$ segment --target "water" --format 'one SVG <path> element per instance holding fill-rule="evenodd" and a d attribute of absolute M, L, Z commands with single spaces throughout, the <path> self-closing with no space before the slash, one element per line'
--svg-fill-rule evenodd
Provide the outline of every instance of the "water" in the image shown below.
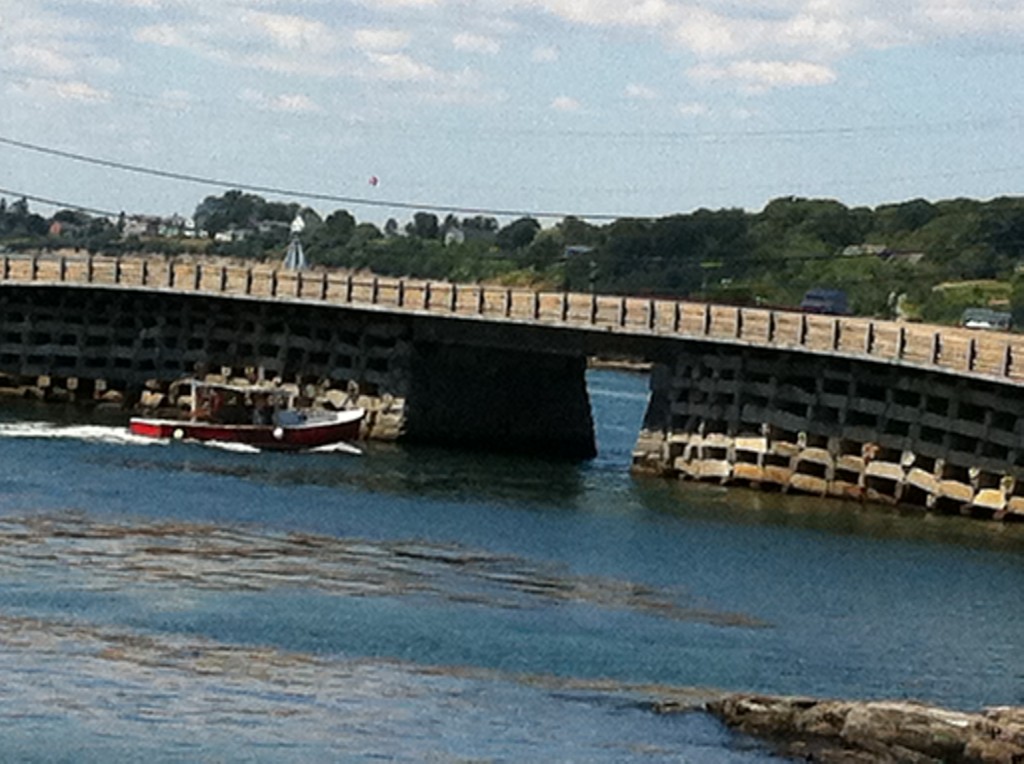
<path fill-rule="evenodd" d="M 592 371 L 589 381 L 599 436 L 599 457 L 583 464 L 369 444 L 363 456 L 235 453 L 191 444 L 158 444 L 128 436 L 118 420 L 10 403 L 0 409 L 0 729 L 4 760 L 300 761 L 343 760 L 429 761 L 763 762 L 775 759 L 755 742 L 732 735 L 703 713 L 656 714 L 650 703 L 668 698 L 694 705 L 722 689 L 858 698 L 914 698 L 958 708 L 1024 703 L 1023 633 L 1024 527 L 909 514 L 803 498 L 631 478 L 626 468 L 647 396 L 642 376 Z"/>

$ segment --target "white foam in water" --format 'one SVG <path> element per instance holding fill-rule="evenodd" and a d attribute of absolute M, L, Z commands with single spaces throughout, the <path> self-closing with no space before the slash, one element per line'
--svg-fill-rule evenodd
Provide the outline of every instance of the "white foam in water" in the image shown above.
<path fill-rule="evenodd" d="M 262 451 L 257 447 L 244 443 L 210 440 L 212 441 L 197 441 L 189 440 L 188 442 L 200 443 L 202 445 L 227 451 L 242 453 L 259 453 Z"/>
<path fill-rule="evenodd" d="M 60 425 L 48 422 L 15 422 L 13 423 L 0 423 L 0 438 L 72 439 L 93 442 L 130 445 L 165 445 L 166 441 L 135 435 L 123 427 L 92 425 Z"/>
<path fill-rule="evenodd" d="M 310 449 L 310 453 L 344 453 L 359 456 L 363 454 L 362 450 L 357 447 L 345 442 L 337 442 L 337 443 L 321 446 Z"/>

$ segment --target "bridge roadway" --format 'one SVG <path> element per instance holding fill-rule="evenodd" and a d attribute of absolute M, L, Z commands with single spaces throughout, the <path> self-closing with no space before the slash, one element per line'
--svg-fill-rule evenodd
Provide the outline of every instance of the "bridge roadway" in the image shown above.
<path fill-rule="evenodd" d="M 349 307 L 365 310 L 479 322 L 568 329 L 608 339 L 587 343 L 590 348 L 617 351 L 630 347 L 623 337 L 689 340 L 881 362 L 1015 385 L 1024 385 L 1024 336 L 932 325 L 846 316 L 836 316 L 686 301 L 544 291 L 400 278 L 391 278 L 321 269 L 294 272 L 269 265 L 214 259 L 131 256 L 120 257 L 37 254 L 4 254 L 0 266 L 0 284 L 91 287 Z"/>
<path fill-rule="evenodd" d="M 627 355 L 653 361 L 650 401 L 633 456 L 633 470 L 685 478 L 1024 519 L 1024 336 L 901 322 L 669 300 L 531 290 L 374 276 L 319 269 L 298 272 L 222 259 L 6 253 L 0 262 L 0 385 L 33 385 L 97 396 L 108 387 L 145 398 L 142 390 L 206 368 L 236 375 L 253 368 L 318 389 L 324 397 L 357 388 L 372 412 L 369 436 L 586 457 L 595 452 L 594 432 L 584 375 L 588 356 Z"/>

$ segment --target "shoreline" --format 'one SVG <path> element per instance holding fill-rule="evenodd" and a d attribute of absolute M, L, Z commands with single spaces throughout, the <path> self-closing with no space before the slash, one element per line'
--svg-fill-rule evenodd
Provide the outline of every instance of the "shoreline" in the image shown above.
<path fill-rule="evenodd" d="M 779 754 L 793 759 L 831 764 L 942 764 L 946 762 L 968 764 L 1017 764 L 1024 761 L 1024 707 L 1001 706 L 985 708 L 978 712 L 955 711 L 910 700 L 849 701 L 731 692 L 706 702 L 703 709 L 735 732 L 751 736 L 767 744 Z M 654 704 L 655 713 L 683 713 L 694 710 L 692 705 L 667 699 Z"/>

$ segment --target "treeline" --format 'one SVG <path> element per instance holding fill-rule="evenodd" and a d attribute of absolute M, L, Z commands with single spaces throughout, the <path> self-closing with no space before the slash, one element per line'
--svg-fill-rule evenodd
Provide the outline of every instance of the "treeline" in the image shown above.
<path fill-rule="evenodd" d="M 301 240 L 310 263 L 364 270 L 386 275 L 485 282 L 580 291 L 689 298 L 774 306 L 794 306 L 808 288 L 827 288 L 845 290 L 855 313 L 953 322 L 968 305 L 1013 309 L 1024 320 L 1024 281 L 1018 271 L 1024 259 L 1024 198 L 1007 197 L 985 202 L 966 199 L 931 202 L 921 199 L 871 208 L 846 206 L 835 200 L 777 198 L 756 214 L 737 209 L 706 210 L 651 219 L 620 219 L 599 226 L 570 216 L 547 228 L 528 216 L 503 224 L 489 216 L 456 217 L 418 211 L 404 224 L 392 218 L 381 228 L 338 209 L 325 217 L 296 203 L 270 202 L 255 194 L 233 191 L 204 199 L 196 208 L 191 236 L 127 235 L 125 216 L 113 221 L 65 210 L 48 220 L 32 214 L 23 199 L 0 207 L 0 242 L 9 246 L 80 246 L 99 252 L 184 250 L 252 258 L 280 258 L 288 239 L 290 222 L 300 214 L 305 224 Z M 69 224 L 55 233 L 51 223 L 63 217 Z"/>

